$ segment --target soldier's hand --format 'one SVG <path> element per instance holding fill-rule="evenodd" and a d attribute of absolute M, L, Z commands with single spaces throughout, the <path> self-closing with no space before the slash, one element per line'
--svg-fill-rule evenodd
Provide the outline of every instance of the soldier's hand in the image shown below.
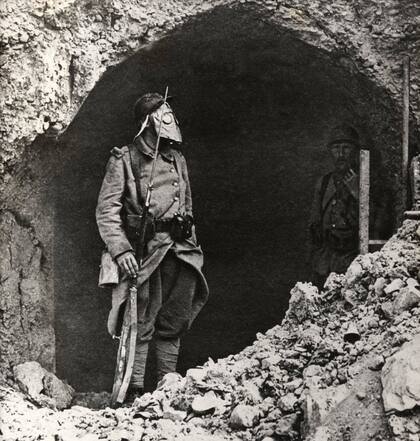
<path fill-rule="evenodd" d="M 137 274 L 139 269 L 138 266 L 136 259 L 133 253 L 131 252 L 126 252 L 116 258 L 117 262 L 119 266 L 127 275 L 131 277 L 135 277 Z"/>
<path fill-rule="evenodd" d="M 354 170 L 350 169 L 346 174 L 344 177 L 344 183 L 347 187 L 351 194 L 355 199 L 359 199 L 359 179 L 358 175 Z"/>

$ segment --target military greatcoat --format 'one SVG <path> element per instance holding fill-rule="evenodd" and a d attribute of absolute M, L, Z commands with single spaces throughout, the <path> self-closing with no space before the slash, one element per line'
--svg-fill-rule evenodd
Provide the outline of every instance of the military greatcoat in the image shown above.
<path fill-rule="evenodd" d="M 318 180 L 314 193 L 310 218 L 311 248 L 312 281 L 321 286 L 330 272 L 344 273 L 358 253 L 358 199 L 351 195 L 343 182 L 335 179 L 333 173 L 329 173 Z"/>
<path fill-rule="evenodd" d="M 114 148 L 106 168 L 106 172 L 99 195 L 96 211 L 96 219 L 100 234 L 113 259 L 126 252 L 135 250 L 135 244 L 127 233 L 127 223 L 132 218 L 137 218 L 142 212 L 143 197 L 145 197 L 151 171 L 154 150 L 141 135 L 134 141 L 136 156 L 132 159 L 128 147 Z M 156 219 L 164 220 L 172 218 L 176 212 L 192 215 L 191 191 L 185 158 L 179 150 L 169 147 L 159 152 L 156 165 L 153 191 L 150 206 L 150 213 Z M 208 287 L 202 271 L 203 255 L 200 245 L 198 245 L 194 229 L 191 238 L 175 243 L 168 232 L 157 232 L 147 244 L 147 253 L 137 279 L 140 287 L 157 268 L 170 249 L 177 257 L 195 270 L 198 280 L 188 325 L 190 325 L 207 300 L 208 294 Z M 128 278 L 121 275 L 120 282 L 113 288 L 111 309 L 108 320 L 108 330 L 111 335 L 116 335 L 120 310 L 128 296 Z M 141 176 L 141 194 L 138 193 L 131 163 L 133 159 L 139 161 Z"/>

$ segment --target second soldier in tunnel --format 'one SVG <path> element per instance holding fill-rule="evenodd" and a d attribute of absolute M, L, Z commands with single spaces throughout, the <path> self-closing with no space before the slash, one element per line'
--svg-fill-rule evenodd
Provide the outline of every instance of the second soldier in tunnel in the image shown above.
<path fill-rule="evenodd" d="M 108 164 L 97 204 L 96 217 L 100 234 L 109 252 L 120 268 L 121 278 L 113 290 L 112 305 L 108 321 L 108 330 L 113 337 L 120 332 L 121 312 L 128 296 L 130 278 L 137 277 L 138 294 L 147 297 L 147 306 L 138 310 L 138 332 L 133 373 L 129 389 L 130 396 L 142 394 L 150 340 L 155 339 L 157 376 L 158 381 L 167 373 L 175 371 L 180 347 L 180 337 L 188 329 L 208 298 L 208 287 L 202 272 L 203 254 L 197 242 L 193 220 L 191 191 L 186 161 L 179 148 L 182 138 L 174 112 L 160 94 L 150 92 L 137 100 L 134 110 L 135 119 L 140 129 L 131 145 L 113 149 Z M 148 183 L 152 172 L 154 151 L 160 129 L 160 145 L 155 167 L 153 191 L 150 204 L 150 218 L 147 223 L 145 253 L 142 267 L 138 268 L 135 253 L 138 230 Z"/>
<path fill-rule="evenodd" d="M 321 289 L 331 272 L 344 273 L 359 251 L 359 189 L 358 156 L 361 145 L 358 132 L 351 126 L 341 125 L 332 129 L 330 133 L 327 146 L 334 165 L 334 169 L 317 180 L 313 197 L 309 224 L 310 242 L 310 249 L 311 281 Z M 376 182 L 372 182 L 370 229 L 373 238 L 380 238 L 389 234 L 389 201 L 386 194 L 384 182 L 377 177 Z"/>

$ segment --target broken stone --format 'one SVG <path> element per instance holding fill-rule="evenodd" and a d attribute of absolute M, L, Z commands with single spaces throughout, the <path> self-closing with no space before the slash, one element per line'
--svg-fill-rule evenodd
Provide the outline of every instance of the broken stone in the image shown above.
<path fill-rule="evenodd" d="M 350 265 L 347 270 L 345 276 L 347 285 L 352 285 L 356 282 L 362 277 L 363 273 L 363 268 L 360 263 L 356 260 L 354 260 Z"/>
<path fill-rule="evenodd" d="M 401 289 L 405 284 L 403 280 L 399 278 L 395 278 L 391 283 L 387 285 L 384 289 L 385 294 L 389 295 L 390 294 Z"/>
<path fill-rule="evenodd" d="M 291 291 L 291 297 L 289 301 L 289 308 L 285 316 L 290 320 L 301 323 L 305 320 L 313 317 L 314 313 L 318 311 L 317 300 L 319 298 L 318 289 L 310 283 L 304 283 L 298 282 Z"/>
<path fill-rule="evenodd" d="M 409 287 L 416 288 L 420 286 L 419 282 L 416 279 L 412 278 L 408 278 L 406 281 L 407 287 Z"/>
<path fill-rule="evenodd" d="M 356 393 L 356 397 L 360 400 L 364 400 L 366 397 L 366 393 L 363 391 L 357 391 Z"/>
<path fill-rule="evenodd" d="M 132 439 L 132 433 L 126 429 L 117 428 L 112 431 L 108 436 L 108 440 L 111 441 L 128 441 Z"/>
<path fill-rule="evenodd" d="M 391 429 L 393 434 L 396 436 L 403 435 L 405 431 L 404 423 L 403 419 L 395 415 L 391 415 L 388 421 L 388 423 Z"/>
<path fill-rule="evenodd" d="M 192 410 L 195 414 L 199 415 L 203 415 L 213 411 L 218 406 L 219 402 L 218 398 L 213 391 L 209 391 L 203 396 L 199 396 L 194 399 L 191 405 Z"/>
<path fill-rule="evenodd" d="M 383 295 L 384 293 L 384 289 L 386 285 L 386 279 L 383 277 L 379 277 L 375 282 L 373 287 L 374 289 L 375 294 L 379 297 Z"/>
<path fill-rule="evenodd" d="M 172 372 L 167 374 L 160 380 L 160 381 L 157 386 L 157 389 L 160 390 L 169 388 L 173 385 L 177 384 L 184 380 L 183 379 L 183 378 L 180 374 L 176 372 Z"/>
<path fill-rule="evenodd" d="M 168 419 L 172 421 L 184 421 L 187 416 L 187 412 L 185 411 L 177 410 L 175 409 L 171 406 L 165 406 L 163 410 L 163 416 L 162 416 L 164 419 Z"/>
<path fill-rule="evenodd" d="M 343 293 L 343 297 L 344 299 L 349 305 L 354 306 L 358 303 L 359 299 L 359 295 L 358 295 L 357 291 L 356 291 L 352 289 L 345 289 Z"/>
<path fill-rule="evenodd" d="M 393 302 L 393 314 L 398 315 L 405 311 L 410 309 L 419 304 L 420 300 L 420 291 L 413 286 L 409 287 L 408 286 L 401 289 Z"/>
<path fill-rule="evenodd" d="M 381 369 L 385 362 L 384 356 L 381 354 L 377 354 L 373 356 L 372 356 L 367 363 L 368 368 L 374 371 L 377 371 Z"/>
<path fill-rule="evenodd" d="M 53 374 L 44 369 L 38 362 L 30 361 L 14 367 L 14 377 L 21 390 L 28 395 L 39 404 L 43 406 L 56 407 L 60 410 L 69 407 L 73 398 L 74 394 L 73 388 L 59 379 Z"/>
<path fill-rule="evenodd" d="M 140 397 L 135 399 L 134 404 L 138 409 L 142 410 L 146 408 L 154 401 L 151 393 L 147 392 Z"/>
<path fill-rule="evenodd" d="M 391 302 L 385 302 L 381 305 L 381 309 L 384 315 L 388 320 L 392 319 L 393 315 L 393 303 Z"/>
<path fill-rule="evenodd" d="M 260 403 L 263 399 L 263 397 L 258 386 L 253 382 L 249 380 L 247 380 L 243 382 L 243 386 L 246 397 L 250 399 L 254 404 Z"/>
<path fill-rule="evenodd" d="M 277 366 L 280 362 L 282 358 L 278 355 L 273 355 L 271 356 L 266 358 L 261 361 L 261 368 L 265 370 L 270 368 L 272 366 Z"/>
<path fill-rule="evenodd" d="M 56 405 L 57 409 L 61 410 L 66 408 L 70 406 L 74 395 L 74 390 L 72 387 L 60 380 L 54 375 L 48 372 L 47 371 L 43 379 L 44 391 L 45 394 L 53 399 Z"/>
<path fill-rule="evenodd" d="M 323 371 L 322 367 L 318 365 L 312 364 L 305 368 L 303 372 L 304 379 L 311 378 L 309 377 L 317 376 L 321 375 Z"/>
<path fill-rule="evenodd" d="M 322 330 L 319 326 L 315 325 L 311 325 L 306 329 L 302 332 L 301 341 L 301 345 L 306 348 L 315 348 L 322 340 L 321 333 L 322 335 Z"/>
<path fill-rule="evenodd" d="M 409 421 L 405 423 L 405 427 L 406 431 L 411 432 L 409 433 L 415 434 L 419 432 L 420 430 L 420 428 L 418 424 L 417 425 L 415 421 Z"/>
<path fill-rule="evenodd" d="M 13 372 L 15 380 L 19 386 L 22 391 L 28 395 L 33 398 L 37 398 L 43 389 L 44 388 L 43 379 L 47 371 L 37 362 L 33 361 L 29 361 L 14 367 Z"/>
<path fill-rule="evenodd" d="M 400 350 L 388 359 L 383 368 L 381 377 L 383 389 L 382 395 L 385 411 L 403 411 L 411 409 L 420 404 L 420 334 L 417 334 L 412 341 L 405 343 Z"/>
<path fill-rule="evenodd" d="M 154 394 L 148 393 L 143 394 L 141 397 L 135 399 L 132 406 L 134 415 L 144 417 L 142 418 L 149 419 L 158 418 L 162 417 L 163 413 L 161 405 L 161 400 L 164 398 L 158 394 L 162 394 L 162 391 L 156 391 Z M 121 409 L 117 409 L 117 411 Z"/>
<path fill-rule="evenodd" d="M 200 426 L 200 427 L 205 425 L 205 420 L 202 418 L 198 417 L 194 417 L 190 419 L 189 418 L 188 422 L 196 426 Z"/>
<path fill-rule="evenodd" d="M 176 423 L 171 420 L 162 418 L 157 422 L 158 426 L 162 432 L 166 434 L 166 437 L 170 439 L 174 439 L 176 437 L 177 433 L 179 430 L 177 426 L 176 427 Z"/>
<path fill-rule="evenodd" d="M 285 387 L 288 391 L 293 392 L 297 389 L 301 387 L 303 383 L 303 380 L 300 378 L 298 378 L 285 384 Z"/>
<path fill-rule="evenodd" d="M 232 428 L 237 429 L 243 429 L 253 427 L 258 422 L 260 415 L 259 411 L 254 406 L 244 405 L 238 404 L 234 409 L 231 414 L 229 423 Z"/>
<path fill-rule="evenodd" d="M 317 428 L 315 432 L 311 438 L 311 441 L 332 441 L 331 437 L 331 433 L 329 429 L 327 427 L 321 426 Z"/>
<path fill-rule="evenodd" d="M 281 397 L 279 401 L 279 407 L 285 412 L 290 412 L 294 410 L 295 406 L 298 402 L 298 399 L 294 393 L 287 393 L 287 394 Z"/>
<path fill-rule="evenodd" d="M 339 274 L 332 272 L 328 277 L 324 285 L 324 297 L 331 301 L 331 300 L 335 298 L 339 298 L 342 290 L 345 278 L 345 274 Z"/>
<path fill-rule="evenodd" d="M 193 369 L 188 369 L 186 373 L 186 377 L 191 379 L 196 382 L 200 382 L 204 380 L 204 379 L 207 375 L 207 371 L 203 369 L 197 368 L 191 368 Z"/>

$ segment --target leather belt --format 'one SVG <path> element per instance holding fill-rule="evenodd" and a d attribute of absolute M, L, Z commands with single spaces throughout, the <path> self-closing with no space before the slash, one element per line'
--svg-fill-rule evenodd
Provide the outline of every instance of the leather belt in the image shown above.
<path fill-rule="evenodd" d="M 172 218 L 168 218 L 170 219 L 159 220 L 155 220 L 154 223 L 154 228 L 155 232 L 170 232 L 173 220 Z"/>

